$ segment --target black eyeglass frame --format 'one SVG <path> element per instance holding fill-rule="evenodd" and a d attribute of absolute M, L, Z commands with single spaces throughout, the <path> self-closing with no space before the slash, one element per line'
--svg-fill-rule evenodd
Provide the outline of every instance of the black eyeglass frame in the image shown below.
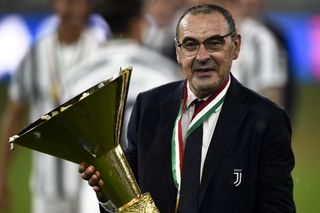
<path fill-rule="evenodd" d="M 201 44 L 204 44 L 205 47 L 207 51 L 211 52 L 212 51 L 208 50 L 205 44 L 205 42 L 210 39 L 215 38 L 219 40 L 221 40 L 225 41 L 224 38 L 225 38 L 232 35 L 234 32 L 235 31 L 230 31 L 230 32 L 226 34 L 221 36 L 219 35 L 217 35 L 210 37 L 204 41 L 202 42 L 200 42 L 196 40 L 198 43 L 197 49 L 194 54 L 190 54 L 193 55 L 195 55 L 199 50 Z M 180 49 L 183 48 L 183 43 L 180 43 L 178 39 L 176 38 L 177 45 Z"/>

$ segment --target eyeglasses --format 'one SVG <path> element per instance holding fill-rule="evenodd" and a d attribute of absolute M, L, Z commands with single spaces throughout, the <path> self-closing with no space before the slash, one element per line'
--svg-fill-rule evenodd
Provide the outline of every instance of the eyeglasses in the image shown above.
<path fill-rule="evenodd" d="M 217 35 L 210 37 L 203 42 L 200 42 L 197 40 L 189 38 L 184 41 L 181 43 L 177 40 L 176 40 L 178 44 L 177 45 L 182 51 L 185 56 L 193 56 L 197 54 L 199 50 L 201 44 L 205 44 L 204 45 L 207 51 L 211 53 L 220 51 L 222 50 L 225 43 L 225 38 L 231 35 L 232 35 L 233 31 L 232 31 L 223 36 Z"/>

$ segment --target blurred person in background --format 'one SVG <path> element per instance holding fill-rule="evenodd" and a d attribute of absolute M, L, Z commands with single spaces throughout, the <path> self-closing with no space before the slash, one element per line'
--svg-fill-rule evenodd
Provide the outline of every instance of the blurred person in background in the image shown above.
<path fill-rule="evenodd" d="M 250 17 L 258 21 L 264 25 L 267 29 L 271 31 L 271 32 L 275 38 L 277 43 L 277 47 L 279 48 L 279 55 L 280 55 L 279 59 L 282 65 L 282 68 L 286 70 L 287 75 L 287 79 L 286 83 L 284 87 L 283 96 L 283 103 L 284 107 L 292 119 L 294 115 L 295 106 L 294 108 L 297 93 L 296 92 L 296 88 L 297 86 L 293 76 L 293 67 L 292 60 L 290 54 L 288 41 L 284 34 L 283 30 L 275 23 L 271 21 L 265 13 L 265 0 L 241 0 L 243 5 L 244 12 L 246 17 Z"/>
<path fill-rule="evenodd" d="M 147 26 L 143 34 L 143 42 L 146 46 L 151 48 L 159 52 L 169 58 L 176 63 L 176 57 L 174 40 L 175 34 L 175 24 L 181 11 L 181 7 L 183 6 L 183 0 L 146 0 L 146 6 L 145 10 L 147 21 Z"/>
<path fill-rule="evenodd" d="M 70 69 L 98 49 L 102 41 L 89 26 L 89 19 L 93 6 L 93 0 L 51 0 L 50 2 L 59 17 L 59 24 L 53 32 L 44 36 L 35 43 L 25 56 L 20 65 L 11 83 L 9 91 L 9 101 L 2 119 L 1 157 L 0 162 L 0 208 L 5 209 L 12 209 L 12 204 L 9 186 L 9 176 L 10 166 L 12 159 L 12 153 L 10 153 L 8 142 L 10 136 L 17 134 L 26 125 L 25 121 L 33 122 L 42 115 L 50 111 L 60 104 L 61 97 L 65 91 L 62 90 L 61 83 L 64 78 Z M 69 162 L 47 155 L 37 152 L 33 152 L 33 168 L 31 182 L 32 196 L 32 213 L 75 213 L 79 212 L 79 188 L 80 182 L 77 172 L 77 166 Z M 63 184 L 62 179 L 67 180 Z M 91 204 L 94 208 L 97 205 Z M 91 212 L 95 212 L 93 207 Z"/>
<path fill-rule="evenodd" d="M 64 84 L 68 89 L 65 94 L 65 101 L 82 92 L 92 86 L 112 76 L 122 68 L 133 67 L 126 105 L 121 142 L 122 147 L 126 149 L 127 143 L 126 137 L 128 121 L 137 95 L 141 92 L 169 82 L 182 79 L 182 73 L 180 73 L 177 64 L 167 58 L 154 50 L 147 48 L 142 45 L 142 40 L 145 24 L 144 9 L 145 7 L 144 0 L 103 0 L 98 6 L 101 15 L 108 24 L 110 28 L 112 36 L 104 46 L 100 50 L 95 52 L 90 58 L 72 69 L 65 78 Z M 95 199 L 95 196 L 92 197 L 93 189 L 83 188 L 82 194 L 87 195 L 87 200 Z M 92 212 L 90 208 L 84 208 L 82 211 L 87 213 Z"/>
<path fill-rule="evenodd" d="M 81 63 L 69 72 L 64 80 L 64 84 L 67 88 L 65 101 L 67 100 L 101 81 L 106 79 L 111 76 L 122 68 L 133 67 L 126 108 L 125 123 L 124 128 L 125 128 L 131 112 L 132 107 L 138 93 L 169 82 L 182 79 L 183 75 L 179 70 L 178 65 L 156 51 L 148 48 L 142 44 L 143 34 L 145 26 L 144 10 L 145 4 L 145 0 L 132 0 L 123 5 L 118 2 L 126 2 L 126 0 L 103 0 L 99 5 L 100 14 L 108 24 L 110 28 L 112 36 L 100 49 L 93 54 L 88 59 Z M 122 140 L 124 147 L 126 143 L 125 136 Z M 125 129 L 122 135 L 126 135 Z"/>
<path fill-rule="evenodd" d="M 271 31 L 266 28 L 263 24 L 250 17 L 247 11 L 248 11 L 246 0 L 186 0 L 186 4 L 193 5 L 203 3 L 216 4 L 220 5 L 230 11 L 234 17 L 237 25 L 237 29 L 242 36 L 241 54 L 239 56 L 238 60 L 234 62 L 231 72 L 243 84 L 253 90 L 269 98 L 280 106 L 284 106 L 284 90 L 287 80 L 287 68 L 281 57 L 281 52 L 277 45 L 277 41 Z"/>

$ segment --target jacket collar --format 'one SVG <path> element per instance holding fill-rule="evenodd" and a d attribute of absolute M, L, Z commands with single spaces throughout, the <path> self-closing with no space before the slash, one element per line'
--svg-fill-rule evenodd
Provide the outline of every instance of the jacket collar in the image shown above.
<path fill-rule="evenodd" d="M 160 109 L 160 120 L 159 122 L 161 127 L 160 130 L 160 135 L 163 136 L 162 150 L 161 150 L 163 154 L 165 163 L 165 171 L 168 178 L 168 182 L 173 190 L 169 193 L 171 194 L 175 200 L 177 192 L 172 175 L 171 160 L 171 155 L 172 135 L 176 117 L 177 117 L 180 106 L 183 99 L 184 88 L 187 81 L 179 81 L 178 85 L 174 91 L 169 91 L 170 93 L 167 99 L 161 104 Z"/>

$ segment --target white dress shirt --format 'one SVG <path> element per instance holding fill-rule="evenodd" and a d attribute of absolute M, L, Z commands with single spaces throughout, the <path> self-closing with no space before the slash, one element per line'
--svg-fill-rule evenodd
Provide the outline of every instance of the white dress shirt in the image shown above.
<path fill-rule="evenodd" d="M 223 104 L 221 104 L 216 110 L 208 119 L 203 122 L 203 134 L 201 158 L 200 173 L 200 182 L 201 182 L 204 163 L 206 158 L 207 152 L 209 148 L 214 131 L 220 114 L 221 109 Z M 182 115 L 182 129 L 183 143 L 185 146 L 187 132 L 189 124 L 190 124 L 195 108 L 194 104 L 192 104 L 195 99 L 197 99 L 196 95 L 191 91 L 190 86 L 188 81 L 187 84 L 188 96 L 186 104 L 186 108 Z M 224 97 L 230 85 L 230 78 L 229 76 L 229 81 L 226 86 L 212 101 L 217 102 L 223 97 Z M 207 97 L 203 99 L 198 99 L 204 101 L 209 97 Z"/>

